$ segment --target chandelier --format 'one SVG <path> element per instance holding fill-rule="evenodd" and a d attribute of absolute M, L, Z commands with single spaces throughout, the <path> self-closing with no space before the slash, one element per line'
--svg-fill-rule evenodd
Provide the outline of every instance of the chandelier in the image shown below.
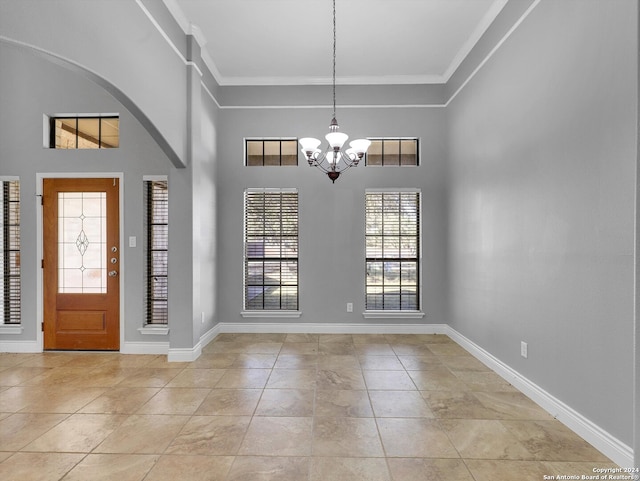
<path fill-rule="evenodd" d="M 349 142 L 350 149 L 343 150 L 344 145 L 348 138 L 347 133 L 339 132 L 339 128 L 336 118 L 336 15 L 335 0 L 333 0 L 333 74 L 332 78 L 333 94 L 333 115 L 329 127 L 329 132 L 325 137 L 329 145 L 326 151 L 319 149 L 321 141 L 315 138 L 307 137 L 299 139 L 302 152 L 305 156 L 310 166 L 315 166 L 328 175 L 334 184 L 342 172 L 358 165 L 371 143 L 368 139 L 357 139 Z"/>

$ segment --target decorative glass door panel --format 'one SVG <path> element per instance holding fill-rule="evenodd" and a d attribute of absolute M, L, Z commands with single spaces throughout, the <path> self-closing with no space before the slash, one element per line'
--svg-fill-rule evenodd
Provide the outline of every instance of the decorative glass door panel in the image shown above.
<path fill-rule="evenodd" d="M 106 192 L 59 192 L 58 197 L 58 293 L 106 293 L 107 288 L 106 197 Z"/>
<path fill-rule="evenodd" d="M 119 181 L 112 179 L 43 179 L 43 219 L 44 349 L 119 350 L 119 290 L 120 286 L 119 267 Z"/>

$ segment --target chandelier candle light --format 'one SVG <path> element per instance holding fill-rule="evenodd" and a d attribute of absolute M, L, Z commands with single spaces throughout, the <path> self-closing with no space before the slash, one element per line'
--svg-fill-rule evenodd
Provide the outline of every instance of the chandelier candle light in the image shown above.
<path fill-rule="evenodd" d="M 333 0 L 333 74 L 332 78 L 333 92 L 333 116 L 329 128 L 329 132 L 325 137 L 329 145 L 328 149 L 324 152 L 318 148 L 322 142 L 318 139 L 309 137 L 298 139 L 302 152 L 305 156 L 310 166 L 314 166 L 325 172 L 334 184 L 341 172 L 357 165 L 364 155 L 371 143 L 368 139 L 358 139 L 351 141 L 349 149 L 343 151 L 343 146 L 348 138 L 347 134 L 339 131 L 339 127 L 336 118 L 336 17 L 335 0 Z"/>

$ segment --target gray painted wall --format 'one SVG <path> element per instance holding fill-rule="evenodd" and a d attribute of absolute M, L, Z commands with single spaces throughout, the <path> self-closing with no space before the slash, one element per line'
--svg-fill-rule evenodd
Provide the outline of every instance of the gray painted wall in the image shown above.
<path fill-rule="evenodd" d="M 342 130 L 354 138 L 365 136 L 415 136 L 421 139 L 421 167 L 389 167 L 381 168 L 360 166 L 344 173 L 334 184 L 319 170 L 309 167 L 303 158 L 297 167 L 244 167 L 244 137 L 295 137 L 314 136 L 322 139 L 327 132 L 331 114 L 331 109 L 222 110 L 218 137 L 225 140 L 219 144 L 218 187 L 218 275 L 219 321 L 229 322 L 255 321 L 241 318 L 240 312 L 243 308 L 243 193 L 247 187 L 295 187 L 299 189 L 300 235 L 300 308 L 303 313 L 300 322 L 363 323 L 364 306 L 364 193 L 366 188 L 392 188 L 413 187 L 422 189 L 423 265 L 423 309 L 426 314 L 425 320 L 406 320 L 412 322 L 446 323 L 446 226 L 445 203 L 446 147 L 446 116 L 443 108 L 395 109 L 338 109 L 337 116 Z M 346 302 L 354 302 L 354 313 L 346 313 Z M 384 323 L 395 322 L 390 319 L 382 319 Z M 272 322 L 287 322 L 273 318 Z"/>
<path fill-rule="evenodd" d="M 36 256 L 37 227 L 36 216 L 39 200 L 36 196 L 36 173 L 85 172 L 124 172 L 124 208 L 122 213 L 124 222 L 123 237 L 137 236 L 138 248 L 128 248 L 126 241 L 123 247 L 125 337 L 127 341 L 149 341 L 150 336 L 142 337 L 137 330 L 143 323 L 143 300 L 142 287 L 143 271 L 142 230 L 143 226 L 142 183 L 143 175 L 168 175 L 172 168 L 167 158 L 147 132 L 126 109 L 100 87 L 81 76 L 30 53 L 24 49 L 0 43 L 0 137 L 0 175 L 18 175 L 21 181 L 22 298 L 34 302 L 23 302 L 22 315 L 24 331 L 21 335 L 2 336 L 1 340 L 36 340 L 36 279 L 39 261 Z M 68 113 L 107 113 L 120 113 L 121 128 L 120 149 L 60 151 L 43 148 L 43 114 Z"/>
<path fill-rule="evenodd" d="M 450 323 L 453 328 L 631 447 L 633 427 L 634 229 L 637 97 L 637 45 L 635 41 L 637 29 L 637 2 L 619 0 L 608 1 L 563 0 L 541 2 L 449 107 L 450 163 Z M 528 341 L 529 359 L 520 358 L 520 341 Z"/>

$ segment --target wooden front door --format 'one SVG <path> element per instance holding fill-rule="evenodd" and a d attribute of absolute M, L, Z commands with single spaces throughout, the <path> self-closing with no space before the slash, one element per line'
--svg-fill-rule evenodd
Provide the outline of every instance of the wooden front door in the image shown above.
<path fill-rule="evenodd" d="M 44 350 L 119 350 L 119 291 L 120 261 L 119 230 L 119 180 L 112 178 L 72 179 L 52 178 L 43 181 L 43 272 L 44 294 Z"/>

